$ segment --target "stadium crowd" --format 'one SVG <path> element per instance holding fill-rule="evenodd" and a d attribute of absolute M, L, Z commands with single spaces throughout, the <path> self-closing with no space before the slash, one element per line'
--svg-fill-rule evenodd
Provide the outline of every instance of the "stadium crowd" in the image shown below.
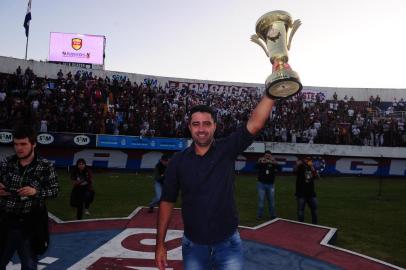
<path fill-rule="evenodd" d="M 36 76 L 33 70 L 28 68 L 23 71 L 19 66 L 14 74 L 0 74 L 0 129 L 11 129 L 16 124 L 28 121 L 33 123 L 39 132 L 70 132 L 104 134 L 121 134 L 148 137 L 188 137 L 187 120 L 187 111 L 196 104 L 207 104 L 217 109 L 218 126 L 215 136 L 220 137 L 227 135 L 238 125 L 246 120 L 262 94 L 254 92 L 224 93 L 199 92 L 188 89 L 174 89 L 167 86 L 157 86 L 143 83 L 137 84 L 124 79 L 120 80 L 94 76 L 90 73 L 63 74 L 61 70 L 57 73 L 57 79 L 41 78 Z M 379 96 L 371 96 L 369 101 L 355 101 L 353 97 L 345 96 L 339 99 L 336 92 L 330 100 L 326 100 L 321 94 L 310 100 L 299 94 L 292 98 L 277 102 L 272 117 L 256 140 L 266 141 L 304 143 L 342 144 L 378 146 L 406 146 L 406 133 L 404 127 L 404 120 L 399 112 L 405 111 L 404 99 L 396 100 L 389 104 L 381 101 Z"/>

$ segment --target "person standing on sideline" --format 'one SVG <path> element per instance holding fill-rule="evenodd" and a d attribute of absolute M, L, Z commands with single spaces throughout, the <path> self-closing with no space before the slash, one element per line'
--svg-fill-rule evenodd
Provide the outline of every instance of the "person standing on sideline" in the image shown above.
<path fill-rule="evenodd" d="M 162 156 L 156 165 L 154 169 L 154 176 L 153 174 L 154 182 L 154 190 L 155 194 L 152 200 L 149 205 L 149 209 L 148 211 L 149 213 L 153 213 L 153 211 L 154 207 L 158 206 L 161 198 L 162 191 L 162 187 L 164 180 L 164 174 L 168 164 L 169 160 L 169 156 L 167 155 L 162 155 Z"/>
<path fill-rule="evenodd" d="M 15 155 L 8 157 L 0 163 L 0 270 L 5 270 L 7 266 L 16 250 L 21 262 L 21 269 L 37 269 L 38 260 L 38 256 L 42 254 L 47 250 L 49 242 L 48 219 L 48 213 L 45 204 L 45 199 L 57 197 L 59 187 L 55 170 L 51 162 L 39 156 L 35 153 L 36 143 L 36 135 L 34 129 L 30 127 L 22 126 L 16 128 L 13 134 L 13 139 Z"/>
<path fill-rule="evenodd" d="M 155 257 L 156 263 L 159 269 L 164 269 L 167 264 L 167 249 L 165 243 L 165 239 L 172 211 L 180 190 L 182 201 L 182 215 L 184 226 L 184 235 L 182 241 L 183 265 L 186 270 L 214 269 L 223 270 L 241 270 L 243 266 L 242 244 L 238 230 L 238 214 L 234 197 L 235 167 L 235 160 L 238 154 L 244 151 L 253 141 L 255 136 L 263 127 L 270 115 L 274 101 L 265 95 L 255 108 L 246 124 L 239 127 L 227 137 L 219 139 L 214 139 L 214 134 L 216 130 L 216 115 L 211 107 L 203 105 L 194 106 L 190 111 L 188 125 L 193 142 L 189 147 L 175 155 L 171 160 L 166 171 L 158 218 Z"/>
<path fill-rule="evenodd" d="M 93 176 L 91 169 L 87 166 L 85 160 L 81 158 L 77 160 L 76 165 L 71 172 L 70 176 L 73 186 L 71 193 L 71 200 L 70 202 L 71 206 L 76 208 L 77 210 L 76 218 L 79 220 L 83 218 L 83 211 L 86 215 L 90 215 L 89 209 L 90 205 L 93 201 L 94 197 Z"/>
<path fill-rule="evenodd" d="M 257 221 L 263 218 L 265 198 L 266 197 L 268 201 L 269 210 L 270 218 L 272 219 L 276 218 L 275 203 L 275 190 L 274 185 L 276 172 L 280 171 L 280 167 L 272 156 L 270 151 L 266 151 L 263 157 L 259 158 L 255 168 L 258 170 L 258 180 L 257 184 L 258 200 Z"/>
<path fill-rule="evenodd" d="M 306 158 L 302 160 L 298 160 L 295 170 L 296 174 L 296 190 L 295 194 L 297 201 L 297 214 L 299 222 L 304 222 L 304 215 L 305 205 L 307 204 L 311 211 L 311 217 L 313 225 L 318 223 L 318 217 L 317 213 L 318 203 L 315 191 L 314 180 L 319 177 L 318 173 L 315 169 L 310 158 Z"/>

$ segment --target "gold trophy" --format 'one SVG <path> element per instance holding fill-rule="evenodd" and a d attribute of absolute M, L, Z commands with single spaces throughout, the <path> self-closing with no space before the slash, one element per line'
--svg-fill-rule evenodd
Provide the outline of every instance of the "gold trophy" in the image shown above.
<path fill-rule="evenodd" d="M 287 98 L 294 95 L 302 90 L 302 86 L 298 74 L 294 71 L 293 71 L 288 63 L 288 51 L 290 48 L 292 37 L 301 24 L 300 20 L 295 20 L 292 24 L 292 19 L 289 13 L 281 10 L 275 10 L 267 13 L 260 17 L 256 23 L 256 34 L 251 36 L 251 40 L 262 48 L 270 59 L 272 66 L 272 73 L 266 80 L 265 87 L 265 91 L 268 96 L 274 99 L 280 99 Z M 288 30 L 290 30 L 289 39 L 288 38 Z"/>

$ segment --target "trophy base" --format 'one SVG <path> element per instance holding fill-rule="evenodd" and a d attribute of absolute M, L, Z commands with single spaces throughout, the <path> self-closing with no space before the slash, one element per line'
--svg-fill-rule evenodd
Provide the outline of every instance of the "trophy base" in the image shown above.
<path fill-rule="evenodd" d="M 286 78 L 280 79 L 270 82 L 266 81 L 266 87 L 265 92 L 270 98 L 275 99 L 285 99 L 290 97 L 296 94 L 302 90 L 302 85 L 299 80 L 293 77 L 289 78 Z"/>

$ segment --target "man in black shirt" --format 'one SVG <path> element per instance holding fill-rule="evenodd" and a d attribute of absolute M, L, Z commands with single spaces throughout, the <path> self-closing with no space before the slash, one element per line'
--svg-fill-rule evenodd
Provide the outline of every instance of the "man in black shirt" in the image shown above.
<path fill-rule="evenodd" d="M 296 190 L 295 194 L 297 201 L 297 210 L 298 220 L 302 222 L 304 221 L 304 212 L 305 206 L 307 203 L 311 211 L 312 221 L 313 224 L 317 224 L 318 220 L 317 209 L 318 204 L 316 195 L 315 191 L 314 180 L 319 177 L 317 172 L 314 167 L 310 158 L 306 158 L 298 161 L 295 169 L 296 175 Z"/>
<path fill-rule="evenodd" d="M 257 187 L 258 197 L 258 201 L 257 220 L 261 220 L 263 216 L 265 197 L 268 201 L 269 213 L 272 220 L 276 217 L 275 204 L 275 190 L 274 185 L 276 172 L 280 171 L 280 167 L 272 156 L 270 151 L 266 151 L 264 156 L 259 159 L 256 165 L 258 172 L 258 180 Z"/>
<path fill-rule="evenodd" d="M 235 158 L 253 142 L 254 137 L 262 128 L 269 117 L 274 103 L 272 99 L 264 96 L 252 113 L 247 123 L 225 138 L 215 140 L 214 135 L 216 128 L 215 112 L 208 106 L 200 105 L 191 109 L 188 126 L 192 136 L 193 142 L 191 146 L 176 154 L 171 160 L 166 171 L 164 184 L 159 211 L 157 241 L 155 259 L 159 269 L 164 269 L 167 262 L 167 255 L 165 243 L 165 238 L 172 210 L 177 199 L 179 191 L 181 191 L 182 203 L 182 214 L 184 225 L 184 236 L 182 242 L 182 249 L 184 269 L 233 269 L 238 270 L 243 268 L 243 262 L 241 240 L 237 230 L 238 222 L 238 216 L 234 196 L 234 185 L 235 177 L 234 172 Z"/>

